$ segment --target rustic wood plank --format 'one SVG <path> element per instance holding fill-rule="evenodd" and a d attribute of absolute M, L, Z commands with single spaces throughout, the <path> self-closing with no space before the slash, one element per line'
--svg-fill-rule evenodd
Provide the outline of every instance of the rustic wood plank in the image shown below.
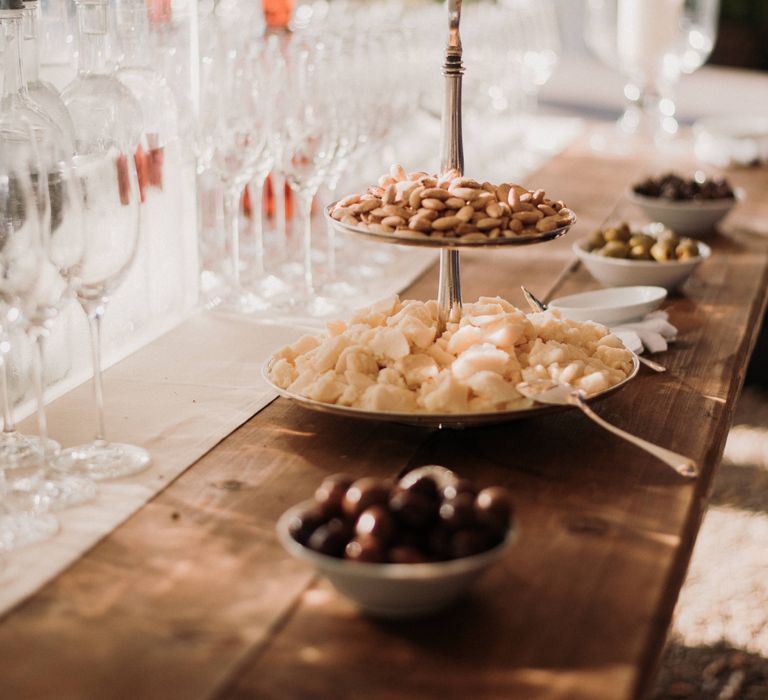
<path fill-rule="evenodd" d="M 639 695 L 654 664 L 686 566 L 766 298 L 768 243 L 758 236 L 736 231 L 713 241 L 716 253 L 669 308 L 684 337 L 663 359 L 670 371 L 664 376 L 645 374 L 620 394 L 600 403 L 599 412 L 629 430 L 696 457 L 705 470 L 697 484 L 682 483 L 672 472 L 573 413 L 457 433 L 351 421 L 308 412 L 279 399 L 235 432 L 75 565 L 0 622 L 0 676 L 8 697 L 124 698 L 344 698 L 363 693 L 370 698 L 432 697 L 612 699 Z M 520 542 L 461 607 L 432 619 L 406 623 L 375 623 L 361 616 L 279 548 L 272 533 L 275 519 L 288 505 L 308 496 L 324 474 L 339 471 L 392 476 L 405 466 L 441 462 L 485 482 L 505 483 L 515 492 L 521 528 Z M 517 287 L 522 281 L 536 291 L 551 281 L 569 257 L 571 240 L 602 222 L 614 208 L 626 181 L 650 166 L 647 161 L 610 163 L 575 148 L 546 166 L 535 181 L 566 198 L 581 217 L 575 234 L 548 245 L 500 253 L 463 256 L 465 298 L 501 293 L 522 304 Z M 768 209 L 756 198 L 768 185 L 763 171 L 743 171 L 737 178 L 754 196 L 730 227 L 754 231 L 768 225 Z M 434 297 L 434 270 L 409 289 L 408 297 Z M 568 291 L 596 286 L 581 270 L 566 281 Z"/>

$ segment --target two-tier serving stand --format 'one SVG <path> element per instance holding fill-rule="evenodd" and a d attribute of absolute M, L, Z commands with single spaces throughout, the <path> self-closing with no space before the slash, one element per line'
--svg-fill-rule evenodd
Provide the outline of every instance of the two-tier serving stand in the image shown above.
<path fill-rule="evenodd" d="M 565 234 L 575 222 L 575 217 L 566 225 L 545 233 L 464 241 L 448 238 L 416 237 L 395 233 L 379 233 L 339 222 L 330 216 L 335 203 L 327 207 L 325 213 L 330 224 L 339 232 L 385 243 L 412 246 L 440 248 L 440 258 L 438 300 L 439 312 L 439 332 L 444 331 L 448 322 L 457 322 L 461 319 L 462 307 L 460 273 L 460 250 L 468 248 L 494 248 L 534 244 L 550 241 Z M 459 30 L 462 0 L 447 0 L 449 27 L 443 72 L 445 84 L 441 137 L 441 172 L 453 169 L 462 175 L 464 165 L 462 127 L 462 81 L 464 70 L 462 59 L 462 47 Z M 379 412 L 315 401 L 276 386 L 268 376 L 269 362 L 264 373 L 266 379 L 279 394 L 311 409 L 346 416 L 434 427 L 463 427 L 503 422 L 563 409 L 559 407 L 536 404 L 532 407 L 516 410 L 487 413 L 448 414 Z M 634 372 L 619 384 L 593 397 L 604 396 L 617 390 L 633 378 L 637 371 L 637 361 Z"/>

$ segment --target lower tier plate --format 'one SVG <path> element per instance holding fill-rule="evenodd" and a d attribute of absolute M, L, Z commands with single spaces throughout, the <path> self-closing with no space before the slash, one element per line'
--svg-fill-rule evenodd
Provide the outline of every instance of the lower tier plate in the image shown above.
<path fill-rule="evenodd" d="M 479 426 L 499 424 L 536 416 L 540 416 L 567 410 L 579 410 L 573 407 L 538 404 L 516 410 L 492 412 L 456 414 L 412 413 L 373 411 L 358 408 L 329 404 L 313 400 L 279 387 L 273 383 L 269 376 L 272 359 L 263 366 L 262 372 L 264 379 L 280 396 L 289 399 L 306 408 L 320 412 L 356 419 L 379 421 L 433 428 L 449 428 L 458 429 Z M 590 403 L 602 399 L 622 389 L 637 375 L 640 365 L 637 356 L 633 356 L 633 368 L 631 373 L 619 383 L 586 399 Z"/>

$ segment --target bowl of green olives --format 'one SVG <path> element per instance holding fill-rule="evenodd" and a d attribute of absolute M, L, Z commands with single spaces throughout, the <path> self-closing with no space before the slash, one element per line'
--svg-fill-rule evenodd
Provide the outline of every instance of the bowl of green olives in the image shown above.
<path fill-rule="evenodd" d="M 623 222 L 617 225 L 593 231 L 589 236 L 573 243 L 573 251 L 596 280 L 606 287 L 647 285 L 663 287 L 671 291 L 683 284 L 701 262 L 711 255 L 711 248 L 700 241 L 680 236 L 660 223 L 653 223 L 633 231 L 629 224 Z"/>
<path fill-rule="evenodd" d="M 508 492 L 500 487 L 482 488 L 442 467 L 430 465 L 412 471 L 398 481 L 371 477 L 353 478 L 342 474 L 330 475 L 320 484 L 312 498 L 291 508 L 282 515 L 277 524 L 277 534 L 281 543 L 290 554 L 312 565 L 341 593 L 370 615 L 382 617 L 415 617 L 434 613 L 454 603 L 491 565 L 502 557 L 514 540 L 513 509 Z"/>
<path fill-rule="evenodd" d="M 648 178 L 633 185 L 627 195 L 630 201 L 639 207 L 650 220 L 660 222 L 677 233 L 697 238 L 709 235 L 737 202 L 743 198 L 743 192 L 733 188 L 727 180 L 711 178 L 698 170 L 692 177 L 685 177 L 672 173 Z"/>

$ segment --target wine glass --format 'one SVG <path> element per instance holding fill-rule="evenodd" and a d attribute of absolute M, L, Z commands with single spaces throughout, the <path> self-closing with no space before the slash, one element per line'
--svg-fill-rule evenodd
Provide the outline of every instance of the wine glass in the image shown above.
<path fill-rule="evenodd" d="M 97 435 L 93 442 L 62 451 L 62 459 L 71 460 L 73 468 L 97 480 L 135 474 L 150 464 L 150 455 L 141 447 L 106 441 L 101 366 L 101 324 L 108 302 L 127 274 L 136 256 L 139 241 L 140 195 L 134 158 L 143 130 L 140 106 L 125 87 L 115 78 L 107 49 L 107 0 L 79 0 L 77 5 L 80 46 L 77 78 L 64 89 L 62 96 L 73 118 L 76 132 L 76 155 L 72 163 L 81 185 L 83 200 L 83 254 L 73 291 L 88 317 L 94 373 L 94 391 L 98 414 Z"/>
<path fill-rule="evenodd" d="M 82 214 L 82 195 L 78 181 L 72 170 L 69 146 L 49 135 L 35 142 L 36 176 L 35 190 L 40 226 L 39 242 L 41 253 L 37 259 L 38 267 L 35 284 L 20 291 L 18 301 L 32 351 L 31 378 L 37 404 L 38 432 L 41 446 L 40 465 L 43 469 L 41 486 L 52 508 L 70 507 L 90 500 L 96 495 L 96 485 L 89 477 L 63 472 L 67 462 L 58 458 L 59 447 L 51 448 L 47 433 L 47 420 L 44 395 L 44 345 L 54 321 L 71 298 L 71 286 L 79 273 L 84 253 L 84 242 Z"/>
<path fill-rule="evenodd" d="M 338 144 L 338 123 L 334 91 L 329 81 L 330 77 L 323 64 L 323 47 L 313 42 L 303 42 L 294 48 L 295 54 L 289 72 L 290 98 L 283 121 L 282 169 L 298 203 L 302 225 L 303 259 L 303 294 L 297 304 L 313 316 L 324 316 L 337 307 L 332 301 L 317 294 L 314 280 L 312 254 L 312 202 L 329 169 Z"/>
<path fill-rule="evenodd" d="M 14 119 L 9 122 L 0 117 L 0 361 L 4 369 L 9 345 L 6 335 L 12 326 L 21 322 L 20 295 L 35 287 L 38 265 L 43 257 L 40 242 L 40 221 L 32 177 L 34 173 L 34 158 L 33 137 L 31 131 Z M 21 454 L 35 458 L 24 462 L 19 460 L 18 440 L 12 440 L 10 444 L 0 441 L 0 549 L 8 549 L 49 538 L 58 531 L 58 523 L 54 517 L 43 512 L 49 503 L 38 489 L 40 476 L 39 453 Z M 4 408 L 6 415 L 10 414 L 7 391 L 4 391 Z M 6 472 L 12 466 L 13 476 Z"/>
<path fill-rule="evenodd" d="M 250 313 L 268 306 L 260 296 L 246 289 L 242 281 L 242 265 L 240 226 L 239 217 L 241 196 L 245 187 L 255 179 L 263 182 L 270 167 L 271 157 L 269 146 L 268 101 L 262 98 L 263 88 L 256 68 L 258 59 L 254 49 L 227 46 L 221 41 L 210 52 L 203 64 L 201 77 L 203 109 L 200 118 L 199 159 L 202 166 L 209 169 L 219 178 L 223 191 L 225 222 L 230 242 L 232 289 L 227 305 L 241 312 Z M 261 262 L 261 251 L 257 250 L 257 273 Z"/>
<path fill-rule="evenodd" d="M 623 151 L 632 147 L 633 140 L 653 141 L 660 146 L 678 133 L 674 89 L 682 74 L 693 73 L 705 62 L 712 50 L 716 36 L 720 0 L 587 0 L 587 13 L 584 34 L 586 43 L 598 58 L 610 66 L 616 66 L 627 80 L 624 90 L 626 107 L 614 130 L 607 133 L 595 132 L 592 141 L 594 148 Z"/>

